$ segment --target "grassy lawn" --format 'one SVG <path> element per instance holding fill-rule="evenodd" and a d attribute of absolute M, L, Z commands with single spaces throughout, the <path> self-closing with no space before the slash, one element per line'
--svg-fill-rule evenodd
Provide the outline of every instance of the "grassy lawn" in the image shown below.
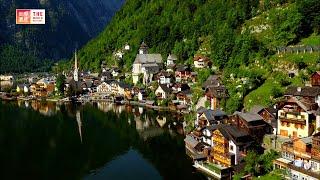
<path fill-rule="evenodd" d="M 208 164 L 204 164 L 205 166 L 206 167 L 212 171 L 218 174 L 222 173 L 221 172 L 221 170 L 215 165 L 211 163 L 206 163 Z"/>
<path fill-rule="evenodd" d="M 302 39 L 300 44 L 302 45 L 306 45 L 319 46 L 320 44 L 320 35 L 317 35 L 313 34 L 307 38 Z"/>
<path fill-rule="evenodd" d="M 272 78 L 268 79 L 267 79 L 264 84 L 255 90 L 251 92 L 245 97 L 244 102 L 244 106 L 246 110 L 250 110 L 254 105 L 262 105 L 267 107 L 268 106 L 272 105 L 275 101 L 275 99 L 273 98 L 277 91 L 278 92 L 283 93 L 285 89 L 285 88 L 281 86 L 279 82 L 278 82 Z"/>

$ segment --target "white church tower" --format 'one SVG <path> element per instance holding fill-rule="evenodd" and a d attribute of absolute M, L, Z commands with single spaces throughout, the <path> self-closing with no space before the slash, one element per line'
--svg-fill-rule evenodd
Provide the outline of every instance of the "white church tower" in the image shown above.
<path fill-rule="evenodd" d="M 77 59 L 77 53 L 75 50 L 75 61 L 74 72 L 73 76 L 74 74 L 74 79 L 77 83 L 79 80 L 79 71 Z"/>

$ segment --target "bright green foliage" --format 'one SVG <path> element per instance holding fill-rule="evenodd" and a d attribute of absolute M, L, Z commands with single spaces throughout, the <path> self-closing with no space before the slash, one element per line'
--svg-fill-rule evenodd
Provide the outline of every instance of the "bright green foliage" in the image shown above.
<path fill-rule="evenodd" d="M 303 42 L 307 45 L 316 45 L 316 37 L 319 37 L 317 29 L 317 21 L 319 13 L 314 13 L 308 10 L 318 7 L 317 0 L 269 0 L 261 1 L 257 0 L 243 1 L 232 0 L 228 1 L 222 0 L 187 0 L 183 1 L 175 0 L 170 1 L 160 0 L 154 1 L 128 0 L 106 28 L 104 32 L 85 46 L 79 53 L 81 65 L 84 69 L 98 70 L 102 61 L 107 61 L 108 66 L 119 63 L 113 56 L 113 52 L 121 51 L 127 42 L 132 49 L 124 52 L 123 64 L 125 69 L 130 69 L 142 40 L 148 44 L 150 53 L 161 53 L 164 59 L 170 53 L 175 53 L 179 58 L 178 63 L 191 64 L 194 55 L 199 53 L 204 54 L 212 60 L 213 66 L 218 67 L 218 71 L 223 71 L 224 83 L 228 89 L 229 97 L 224 104 L 227 112 L 231 113 L 236 110 L 240 110 L 244 107 L 248 108 L 258 103 L 269 105 L 278 100 L 277 98 L 282 95 L 285 87 L 291 84 L 302 84 L 310 73 L 317 69 L 316 63 L 320 62 L 320 58 L 313 58 L 318 54 L 288 54 L 281 56 L 276 55 L 275 51 L 278 46 L 294 45 L 304 38 L 312 34 L 312 38 Z M 287 80 L 286 72 L 289 69 L 307 70 L 291 80 Z M 198 87 L 211 72 L 206 70 L 198 72 Z M 193 100 L 198 100 L 198 94 L 193 96 Z M 282 72 L 282 77 L 278 77 L 277 72 Z M 308 19 L 309 14 L 312 18 Z"/>
<path fill-rule="evenodd" d="M 255 176 L 257 176 L 266 174 L 270 173 L 273 169 L 273 160 L 277 158 L 278 157 L 278 153 L 276 151 L 272 150 L 269 151 L 264 153 L 265 154 L 260 155 L 252 151 L 250 151 L 244 159 L 246 164 L 244 170 L 245 173 L 249 173 Z"/>
<path fill-rule="evenodd" d="M 63 74 L 59 74 L 56 80 L 56 86 L 58 90 L 58 91 L 60 94 L 64 94 L 64 90 L 65 86 L 64 87 L 66 79 L 66 78 Z"/>
<path fill-rule="evenodd" d="M 199 37 L 206 37 L 210 34 L 210 48 L 215 51 L 210 55 L 216 65 L 222 67 L 227 61 L 231 54 L 231 50 L 234 44 L 234 39 L 238 33 L 238 28 L 246 19 L 250 18 L 259 4 L 259 0 L 252 0 L 244 2 L 219 0 L 211 1 L 196 0 L 190 1 L 180 1 L 176 0 L 168 1 L 163 0 L 155 1 L 128 0 L 120 11 L 116 15 L 105 31 L 87 45 L 80 53 L 81 62 L 85 68 L 89 68 L 94 69 L 98 68 L 94 62 L 99 62 L 105 60 L 112 64 L 112 53 L 117 50 L 122 49 L 126 42 L 131 46 L 131 50 L 124 55 L 124 61 L 126 66 L 130 66 L 133 61 L 139 46 L 143 40 L 151 47 L 150 52 L 160 52 L 165 58 L 168 53 L 173 52 L 178 55 L 179 59 L 184 62 L 195 54 L 200 46 Z"/>

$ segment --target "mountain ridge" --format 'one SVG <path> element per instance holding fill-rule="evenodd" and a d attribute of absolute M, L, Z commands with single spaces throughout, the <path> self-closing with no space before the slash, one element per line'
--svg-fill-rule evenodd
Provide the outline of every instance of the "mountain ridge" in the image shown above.
<path fill-rule="evenodd" d="M 30 71 L 33 67 L 50 66 L 44 62 L 44 59 L 48 59 L 47 63 L 51 63 L 57 60 L 70 57 L 75 49 L 79 48 L 96 35 L 102 30 L 112 17 L 115 12 L 122 6 L 125 0 L 98 0 L 94 1 L 86 0 L 72 0 L 68 1 L 50 0 L 33 0 L 26 2 L 20 0 L 6 1 L 2 0 L 0 3 L 0 15 L 5 18 L 0 19 L 0 53 L 4 57 L 0 59 L 1 65 L 0 72 L 17 72 Z M 22 9 L 20 8 L 46 9 L 46 25 L 15 25 L 15 9 Z M 32 58 L 28 61 L 37 61 L 27 68 L 20 68 L 14 69 L 9 66 L 11 61 L 17 61 L 16 57 L 9 54 L 19 54 L 28 58 Z M 29 64 L 25 59 L 23 64 Z M 20 64 L 16 62 L 14 64 Z"/>

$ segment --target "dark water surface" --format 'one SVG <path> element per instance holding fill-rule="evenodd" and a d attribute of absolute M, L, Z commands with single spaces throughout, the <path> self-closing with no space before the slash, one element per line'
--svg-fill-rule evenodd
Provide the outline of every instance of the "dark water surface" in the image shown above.
<path fill-rule="evenodd" d="M 66 179 L 71 180 L 75 179 L 96 180 L 105 179 L 118 180 L 136 179 L 140 180 L 155 179 L 205 179 L 192 168 L 192 162 L 185 154 L 183 138 L 183 122 L 179 120 L 181 116 L 165 112 L 161 113 L 136 107 L 124 106 L 119 107 L 111 104 L 103 103 L 82 106 L 78 105 L 57 105 L 52 103 L 26 102 L 13 103 L 0 102 L 0 179 Z"/>

